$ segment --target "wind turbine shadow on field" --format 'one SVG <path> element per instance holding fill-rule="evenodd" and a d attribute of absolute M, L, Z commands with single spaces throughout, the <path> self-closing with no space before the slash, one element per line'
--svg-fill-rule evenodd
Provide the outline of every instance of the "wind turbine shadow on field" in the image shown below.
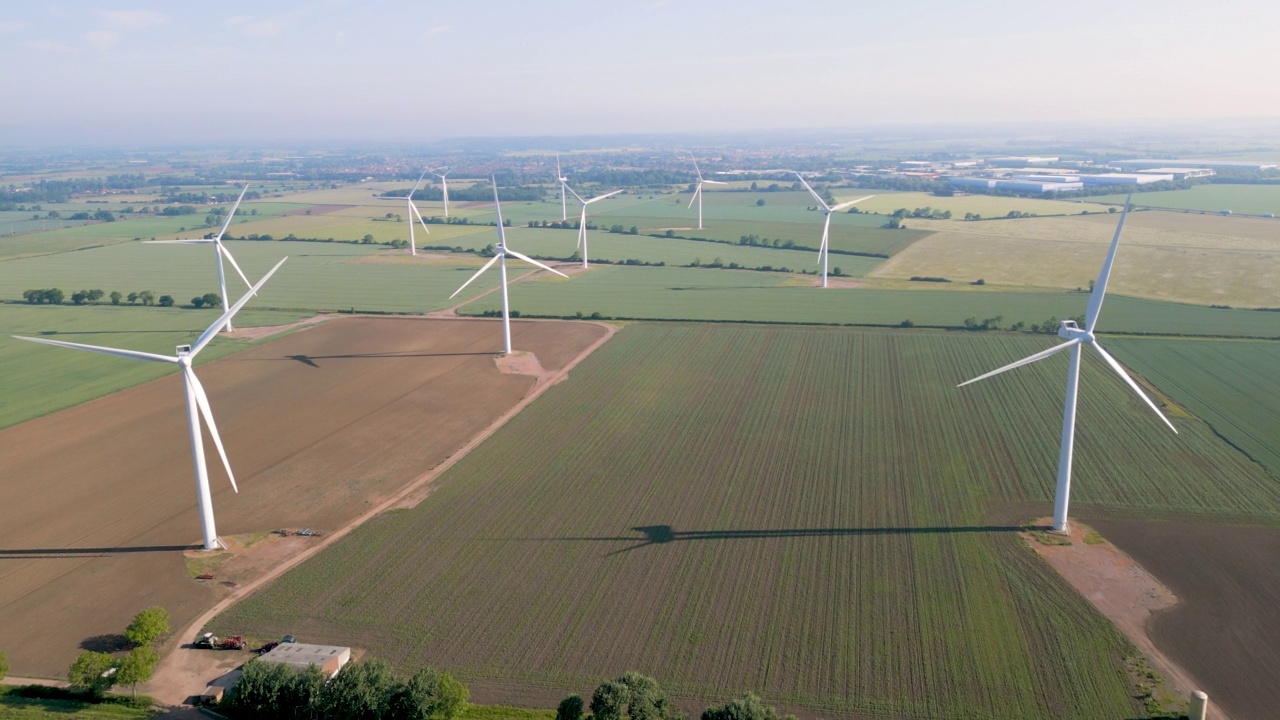
<path fill-rule="evenodd" d="M 202 546 L 197 544 L 189 545 L 168 545 L 109 547 L 65 548 L 0 549 L 0 559 L 51 559 L 102 556 L 158 552 L 175 552 L 191 550 L 200 550 Z"/>
<path fill-rule="evenodd" d="M 416 353 L 398 352 L 351 354 L 319 356 L 302 354 L 284 356 L 272 360 L 290 360 L 299 362 L 316 368 L 320 368 L 316 360 L 347 359 L 383 359 L 406 358 L 455 357 L 482 356 L 490 356 L 495 353 L 489 351 L 475 352 Z M 249 363 L 257 360 L 244 360 Z"/>
<path fill-rule="evenodd" d="M 910 535 L 1017 532 L 1030 528 L 1014 525 L 895 527 L 836 528 L 805 528 L 679 531 L 668 525 L 650 525 L 630 528 L 642 536 L 590 537 L 553 538 L 559 540 L 608 542 L 631 541 L 637 544 L 605 554 L 606 557 L 650 546 L 675 542 L 729 540 L 749 540 L 785 538 L 879 536 L 884 535 Z"/>

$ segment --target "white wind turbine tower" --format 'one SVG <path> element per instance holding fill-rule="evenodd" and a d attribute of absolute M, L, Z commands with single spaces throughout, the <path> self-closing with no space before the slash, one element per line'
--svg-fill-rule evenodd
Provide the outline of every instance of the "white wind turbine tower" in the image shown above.
<path fill-rule="evenodd" d="M 821 287 L 827 287 L 828 262 L 829 250 L 829 231 L 832 212 L 833 213 L 875 196 L 866 196 L 829 207 L 825 202 L 809 185 L 800 174 L 796 173 L 803 185 L 818 203 L 824 214 L 824 226 L 819 251 L 819 261 L 822 267 L 822 278 Z"/>
<path fill-rule="evenodd" d="M 224 270 L 223 257 L 227 259 L 248 287 L 253 286 L 247 278 L 230 253 L 222 243 L 222 239 L 249 186 L 245 185 L 239 197 L 218 233 L 211 238 L 144 241 L 150 244 L 202 244 L 209 243 L 214 244 L 220 293 L 226 319 L 225 330 L 229 332 L 233 330 L 227 310 L 229 302 Z"/>
<path fill-rule="evenodd" d="M 411 255 L 416 256 L 416 241 L 414 223 L 415 217 L 429 235 L 429 230 L 419 211 L 413 201 L 413 196 L 419 188 L 427 172 L 425 169 L 408 195 L 403 197 L 397 196 L 388 196 L 383 199 L 398 200 L 405 200 L 407 203 L 406 214 L 409 225 L 410 245 Z"/>
<path fill-rule="evenodd" d="M 213 417 L 207 396 L 192 367 L 194 359 L 236 312 L 240 310 L 285 261 L 285 257 L 235 304 L 203 332 L 194 345 L 181 345 L 174 356 L 74 343 L 48 339 L 14 336 L 21 340 L 94 352 L 119 357 L 154 362 L 174 363 L 181 367 L 193 462 L 197 488 L 197 501 L 201 519 L 203 546 L 207 551 L 222 547 L 216 531 L 200 422 L 202 417 L 225 468 L 233 490 L 238 491 L 230 465 Z"/>
<path fill-rule="evenodd" d="M 578 243 L 578 248 L 582 254 L 583 268 L 588 268 L 587 227 L 587 207 L 589 204 L 620 193 L 623 190 L 617 190 L 585 200 L 569 187 L 569 191 L 577 199 L 581 206 L 581 212 Z"/>
<path fill-rule="evenodd" d="M 558 152 L 556 156 L 557 167 L 556 176 L 560 185 L 562 200 L 562 222 L 567 220 L 567 209 L 566 198 L 567 182 L 568 178 L 563 175 L 560 163 Z"/>
<path fill-rule="evenodd" d="M 698 215 L 698 225 L 697 229 L 703 229 L 702 200 L 702 188 L 704 184 L 717 185 L 725 185 L 726 183 L 717 181 L 705 180 L 702 175 L 695 159 L 691 158 L 695 167 L 695 171 L 697 175 L 697 182 L 694 194 L 689 204 L 690 209 L 696 199 L 699 208 Z"/>
<path fill-rule="evenodd" d="M 1069 534 L 1067 518 L 1070 490 L 1077 398 L 1082 347 L 1086 345 L 1093 348 L 1112 370 L 1177 434 L 1177 429 L 1114 358 L 1099 345 L 1094 334 L 1129 204 L 1127 199 L 1124 211 L 1121 216 L 1113 239 L 1090 298 L 1083 331 L 1073 320 L 1062 320 L 1057 334 L 1066 341 L 1053 347 L 960 384 L 959 387 L 1041 360 L 1064 350 L 1070 350 L 1054 509 L 1053 530 Z"/>
<path fill-rule="evenodd" d="M 495 256 L 449 297 L 454 297 L 496 263 L 499 263 L 502 294 L 502 309 L 504 348 L 504 355 L 510 355 L 512 351 L 511 342 L 509 305 L 506 260 L 507 254 L 540 268 L 565 277 L 569 277 L 562 273 L 529 257 L 511 249 L 506 245 L 504 227 L 495 179 L 492 179 L 493 185 L 497 222 L 498 242 Z"/>
<path fill-rule="evenodd" d="M 448 207 L 448 199 L 447 182 L 446 178 L 450 168 L 445 167 L 443 173 L 437 173 L 433 171 L 432 174 L 439 178 L 442 184 L 442 194 L 444 210 L 444 217 L 449 218 Z"/>

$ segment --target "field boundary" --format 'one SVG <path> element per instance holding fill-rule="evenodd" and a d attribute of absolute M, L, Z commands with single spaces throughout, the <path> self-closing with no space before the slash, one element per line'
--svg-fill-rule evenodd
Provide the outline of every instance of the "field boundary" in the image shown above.
<path fill-rule="evenodd" d="M 621 327 L 602 322 L 596 322 L 606 333 L 558 370 L 539 376 L 533 387 L 521 400 L 439 463 L 384 500 L 343 526 L 323 536 L 320 541 L 276 566 L 262 576 L 240 586 L 186 626 L 174 632 L 162 649 L 162 659 L 151 681 L 144 685 L 144 691 L 163 703 L 178 706 L 205 687 L 205 680 L 192 679 L 192 675 L 203 672 L 202 668 L 179 662 L 185 654 L 195 653 L 203 657 L 202 651 L 185 647 L 184 638 L 192 637 L 216 616 L 290 570 L 316 555 L 371 519 L 390 509 L 415 506 L 429 495 L 432 482 L 483 442 L 551 387 L 568 377 L 569 372 L 616 334 Z M 456 321 L 473 319 L 455 316 Z"/>

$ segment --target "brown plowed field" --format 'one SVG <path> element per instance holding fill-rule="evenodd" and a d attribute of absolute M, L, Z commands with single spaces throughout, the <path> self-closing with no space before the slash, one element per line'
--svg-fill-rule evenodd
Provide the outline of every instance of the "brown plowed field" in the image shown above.
<path fill-rule="evenodd" d="M 1182 602 L 1152 616 L 1146 628 L 1156 645 L 1204 684 L 1212 702 L 1234 718 L 1274 718 L 1280 703 L 1280 570 L 1280 530 L 1273 529 L 1094 519 L 1090 521 L 1103 535 L 1163 582 Z"/>
<path fill-rule="evenodd" d="M 519 401 L 534 386 L 535 377 L 501 373 L 493 361 L 502 339 L 497 321 L 350 318 L 333 321 L 198 367 L 241 490 L 233 495 L 211 443 L 206 443 L 219 534 L 230 535 L 305 525 L 321 532 L 338 528 L 436 465 Z M 136 610 L 159 603 L 170 611 L 172 628 L 182 628 L 227 591 L 217 585 L 188 579 L 182 549 L 198 543 L 199 527 L 180 378 L 171 376 L 0 431 L 0 643 L 17 674 L 59 678 L 84 643 L 122 631 Z M 558 370 L 606 332 L 587 323 L 515 322 L 512 326 L 514 347 L 533 352 L 545 370 Z"/>

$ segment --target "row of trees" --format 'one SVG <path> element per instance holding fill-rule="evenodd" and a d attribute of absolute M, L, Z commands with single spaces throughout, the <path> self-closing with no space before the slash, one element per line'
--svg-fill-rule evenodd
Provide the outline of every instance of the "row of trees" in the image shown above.
<path fill-rule="evenodd" d="M 688 716 L 675 708 L 664 691 L 654 679 L 633 671 L 598 686 L 592 695 L 589 707 L 591 720 L 687 720 Z M 701 714 L 701 720 L 795 720 L 794 716 L 780 716 L 774 708 L 765 706 L 759 697 L 749 693 L 725 705 L 708 708 Z M 580 696 L 572 695 L 562 700 L 557 709 L 556 720 L 582 720 L 584 716 L 584 702 Z"/>
<path fill-rule="evenodd" d="M 108 294 L 101 289 L 78 290 L 69 297 L 74 305 L 96 304 L 106 295 L 112 305 L 120 305 L 126 301 L 133 306 L 139 303 L 145 306 L 157 305 L 161 307 L 172 307 L 176 305 L 176 299 L 171 295 L 156 295 L 151 289 L 124 294 L 119 291 L 113 291 Z M 61 304 L 67 299 L 64 291 L 58 288 L 28 289 L 23 292 L 23 299 L 30 304 Z M 198 309 L 204 307 L 214 308 L 220 305 L 221 299 L 219 294 L 211 292 L 191 299 L 191 306 Z"/>
<path fill-rule="evenodd" d="M 163 607 L 156 606 L 142 610 L 133 619 L 122 635 L 131 647 L 126 654 L 120 655 L 96 651 L 84 651 L 73 661 L 68 671 L 68 681 L 71 689 L 98 698 L 103 697 L 113 686 L 130 686 L 135 694 L 137 685 L 150 679 L 159 661 L 159 654 L 155 646 L 161 638 L 169 632 L 169 615 Z"/>
<path fill-rule="evenodd" d="M 255 659 L 245 664 L 240 679 L 219 705 L 218 710 L 234 720 L 324 718 L 362 720 L 450 720 L 462 710 L 469 696 L 467 688 L 448 674 L 424 667 L 407 680 L 399 678 L 385 662 L 377 659 L 347 664 L 332 680 L 327 681 L 323 672 L 314 665 L 299 669 L 282 664 Z"/>

